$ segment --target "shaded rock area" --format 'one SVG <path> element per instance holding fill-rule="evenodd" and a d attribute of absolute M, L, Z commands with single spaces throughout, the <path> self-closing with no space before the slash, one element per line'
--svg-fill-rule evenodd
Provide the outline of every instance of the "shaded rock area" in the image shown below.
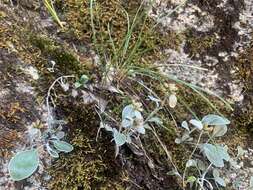
<path fill-rule="evenodd" d="M 149 148 L 148 153 L 154 163 L 153 167 L 146 157 L 134 154 L 131 147 L 124 146 L 119 157 L 115 158 L 115 150 L 111 137 L 103 131 L 96 142 L 97 130 L 99 126 L 99 118 L 94 109 L 95 105 L 84 105 L 81 98 L 76 98 L 57 87 L 56 118 L 63 118 L 69 123 L 63 127 L 68 139 L 75 147 L 73 153 L 63 155 L 57 160 L 52 160 L 45 151 L 41 149 L 41 163 L 38 171 L 31 177 L 20 182 L 15 182 L 11 180 L 7 170 L 8 160 L 18 151 L 32 147 L 31 128 L 38 128 L 42 131 L 46 130 L 45 96 L 50 85 L 58 76 L 74 74 L 77 78 L 84 73 L 90 76 L 93 82 L 100 80 L 101 76 L 97 73 L 102 72 L 98 66 L 99 59 L 95 53 L 92 44 L 92 29 L 89 18 L 89 1 L 55 0 L 55 6 L 61 20 L 66 28 L 61 29 L 51 17 L 44 6 L 42 1 L 32 0 L 0 0 L 0 136 L 0 190 L 67 189 L 165 189 L 178 190 L 183 188 L 174 177 L 167 175 L 171 168 L 167 163 L 165 155 L 152 136 L 145 140 L 143 144 Z M 223 173 L 228 184 L 228 189 L 249 189 L 249 179 L 253 174 L 253 140 L 252 136 L 253 124 L 253 0 L 214 0 L 210 1 L 200 0 L 193 0 L 185 2 L 180 0 L 156 0 L 148 14 L 149 22 L 155 25 L 156 35 L 146 34 L 152 36 L 142 45 L 148 48 L 154 48 L 148 56 L 136 61 L 146 63 L 148 59 L 163 72 L 204 88 L 210 90 L 223 97 L 233 105 L 234 111 L 230 112 L 221 107 L 232 120 L 232 125 L 226 138 L 220 140 L 231 149 L 230 153 L 236 161 L 237 170 L 226 168 Z M 98 1 L 105 10 L 99 23 L 102 28 L 96 28 L 102 35 L 107 34 L 107 22 L 113 25 L 115 44 L 118 45 L 126 31 L 127 23 L 124 12 L 114 8 L 115 4 L 125 7 L 128 12 L 136 12 L 140 2 L 114 0 L 109 2 Z M 167 147 L 174 154 L 178 165 L 187 157 L 188 151 L 177 147 L 173 140 L 177 137 L 174 126 L 167 132 L 162 131 L 157 132 L 163 137 Z M 120 116 L 123 99 L 112 96 L 106 91 L 102 90 L 96 93 L 119 107 L 114 111 Z M 206 114 L 200 100 L 196 99 L 191 106 L 199 114 Z M 237 158 L 237 149 L 239 145 L 246 150 L 245 154 Z M 189 113 L 176 116 L 181 119 Z M 126 83 L 126 88 L 131 87 L 132 83 Z M 134 41 L 138 38 L 134 32 Z M 148 7 L 149 2 L 145 1 Z"/>

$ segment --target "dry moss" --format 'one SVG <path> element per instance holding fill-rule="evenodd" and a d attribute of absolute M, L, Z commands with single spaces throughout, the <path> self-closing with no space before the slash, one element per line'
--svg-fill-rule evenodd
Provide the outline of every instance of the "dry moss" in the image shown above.
<path fill-rule="evenodd" d="M 217 39 L 215 34 L 210 34 L 198 36 L 194 36 L 193 34 L 188 34 L 189 37 L 187 39 L 187 48 L 191 55 L 192 55 L 196 56 L 197 54 L 200 55 L 204 53 L 205 53 L 217 43 Z"/>
<path fill-rule="evenodd" d="M 252 88 L 253 80 L 253 48 L 252 44 L 251 47 L 247 49 L 247 51 L 241 55 L 240 56 L 235 64 L 236 72 L 237 70 L 235 77 L 241 81 L 242 81 L 244 89 L 244 99 L 241 107 L 236 108 L 235 119 L 237 125 L 249 128 L 253 133 L 252 123 L 253 125 L 253 86 Z"/>

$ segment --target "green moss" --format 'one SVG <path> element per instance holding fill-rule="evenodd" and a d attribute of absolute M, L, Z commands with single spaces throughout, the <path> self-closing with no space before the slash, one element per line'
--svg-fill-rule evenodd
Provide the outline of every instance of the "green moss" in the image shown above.
<path fill-rule="evenodd" d="M 116 160 L 114 157 L 114 147 L 107 135 L 103 133 L 101 138 L 96 143 L 96 136 L 99 125 L 99 119 L 92 107 L 87 107 L 84 109 L 82 105 L 77 105 L 69 107 L 69 103 L 62 103 L 61 107 L 70 123 L 69 141 L 74 145 L 74 151 L 69 154 L 62 155 L 60 159 L 56 160 L 52 167 L 50 168 L 49 172 L 52 177 L 49 184 L 49 189 L 62 190 L 67 190 L 71 189 L 75 190 L 80 189 L 105 189 L 115 187 L 118 189 L 122 189 L 123 182 L 121 180 L 121 175 L 123 174 L 123 170 L 117 169 Z M 75 127 L 72 130 L 71 126 Z"/>
<path fill-rule="evenodd" d="M 90 140 L 79 130 L 77 130 L 72 134 L 76 136 L 71 141 L 75 148 L 74 152 L 68 155 L 63 156 L 52 166 L 50 170 L 50 174 L 53 178 L 48 186 L 52 189 L 67 190 L 71 189 L 76 190 L 79 188 L 86 189 L 91 189 L 98 184 L 106 182 L 106 178 L 103 175 L 106 170 L 106 166 L 103 161 L 100 155 L 96 154 L 96 150 L 92 146 Z"/>
<path fill-rule="evenodd" d="M 52 60 L 56 62 L 56 64 L 55 68 L 61 70 L 59 71 L 65 74 L 75 74 L 79 75 L 83 74 L 87 74 L 87 68 L 88 68 L 90 64 L 87 60 L 87 62 L 80 62 L 77 58 L 77 56 L 72 53 L 70 49 L 67 48 L 62 46 L 53 40 L 45 36 L 41 35 L 30 35 L 30 40 L 33 45 L 38 48 L 47 59 Z"/>

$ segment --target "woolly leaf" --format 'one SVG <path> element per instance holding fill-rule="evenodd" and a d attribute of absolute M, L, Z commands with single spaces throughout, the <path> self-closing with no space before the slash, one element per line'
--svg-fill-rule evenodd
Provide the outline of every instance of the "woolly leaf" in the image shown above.
<path fill-rule="evenodd" d="M 214 178 L 217 183 L 223 187 L 226 187 L 226 184 L 224 180 L 220 177 L 215 177 L 217 178 Z"/>
<path fill-rule="evenodd" d="M 217 115 L 211 114 L 207 115 L 202 118 L 202 123 L 205 125 L 225 125 L 230 124 L 230 121 L 227 119 L 223 117 Z"/>
<path fill-rule="evenodd" d="M 230 158 L 228 154 L 226 149 L 223 147 L 219 145 L 214 145 L 206 143 L 207 144 L 202 145 L 202 146 L 204 153 L 208 159 L 214 166 L 219 167 L 224 167 L 224 160 L 228 161 Z"/>
<path fill-rule="evenodd" d="M 19 181 L 29 177 L 30 176 L 35 172 L 39 165 L 39 157 L 37 149 L 32 149 L 34 150 L 26 150 L 28 151 L 19 152 L 11 159 L 9 163 L 8 168 L 11 178 L 15 181 Z"/>
<path fill-rule="evenodd" d="M 122 112 L 122 119 L 131 118 L 133 118 L 135 115 L 135 110 L 133 106 L 134 105 L 129 105 L 125 106 Z"/>
<path fill-rule="evenodd" d="M 213 137 L 220 137 L 226 134 L 227 130 L 227 126 L 225 125 L 219 125 L 215 126 L 213 130 L 213 135 L 212 133 Z"/>
<path fill-rule="evenodd" d="M 201 130 L 203 129 L 203 125 L 201 121 L 194 119 L 190 120 L 189 122 L 198 129 Z"/>
<path fill-rule="evenodd" d="M 67 153 L 72 151 L 73 150 L 73 146 L 70 144 L 64 141 L 56 140 L 54 140 L 53 143 L 54 147 L 58 150 L 62 152 L 63 152 Z"/>
<path fill-rule="evenodd" d="M 113 130 L 113 134 L 114 140 L 117 146 L 121 146 L 126 143 L 127 139 L 127 137 L 123 134 L 119 132 L 118 131 L 118 130 L 114 128 Z"/>

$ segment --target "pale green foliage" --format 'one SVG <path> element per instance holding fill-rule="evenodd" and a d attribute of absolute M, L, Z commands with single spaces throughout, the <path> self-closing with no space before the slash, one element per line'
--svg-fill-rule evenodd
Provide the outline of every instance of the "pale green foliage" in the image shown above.
<path fill-rule="evenodd" d="M 11 177 L 14 181 L 17 181 L 22 180 L 30 176 L 35 172 L 39 165 L 39 158 L 38 151 L 35 149 L 31 149 L 33 150 L 28 150 L 20 152 L 17 153 L 10 161 L 8 167 L 9 173 Z"/>
<path fill-rule="evenodd" d="M 82 75 L 79 80 L 76 81 L 74 85 L 75 85 L 75 88 L 77 88 L 81 87 L 88 82 L 89 78 L 87 75 Z"/>
<path fill-rule="evenodd" d="M 73 150 L 73 146 L 70 144 L 64 141 L 56 140 L 54 140 L 53 143 L 54 146 L 58 151 L 68 153 L 72 151 Z"/>
<path fill-rule="evenodd" d="M 229 155 L 227 151 L 227 147 L 215 143 L 215 138 L 220 137 L 226 134 L 227 130 L 227 126 L 231 122 L 227 119 L 218 115 L 210 114 L 205 116 L 200 120 L 196 119 L 192 119 L 188 122 L 192 125 L 191 126 L 185 121 L 182 122 L 181 126 L 185 131 L 180 139 L 179 137 L 174 141 L 178 144 L 185 143 L 191 143 L 195 140 L 191 135 L 195 132 L 199 133 L 199 137 L 191 155 L 188 160 L 186 164 L 185 170 L 183 176 L 183 182 L 185 186 L 184 177 L 185 179 L 186 175 L 187 168 L 194 167 L 198 170 L 199 176 L 188 176 L 185 184 L 190 183 L 190 188 L 195 183 L 202 188 L 207 185 L 211 189 L 213 189 L 212 185 L 209 181 L 210 179 L 205 178 L 206 174 L 213 170 L 213 179 L 217 185 L 225 187 L 226 185 L 224 180 L 220 176 L 219 171 L 214 167 L 222 168 L 226 164 L 223 162 L 227 161 L 227 162 L 231 160 Z M 196 153 L 198 148 L 203 155 L 202 159 L 192 159 Z M 205 134 L 207 138 L 203 138 Z M 211 140 L 212 144 L 209 142 Z"/>
<path fill-rule="evenodd" d="M 228 154 L 226 149 L 222 146 L 218 145 L 213 145 L 208 143 L 204 143 L 206 144 L 201 145 L 201 149 L 202 149 L 204 154 L 213 165 L 217 167 L 224 167 L 224 162 L 223 160 L 229 161 L 230 158 Z"/>
<path fill-rule="evenodd" d="M 62 130 L 62 125 L 66 125 L 66 122 L 62 120 L 58 120 L 54 118 L 53 110 L 55 106 L 54 103 L 52 108 L 50 105 L 50 100 L 53 101 L 51 94 L 51 90 L 53 89 L 55 84 L 60 84 L 66 92 L 69 89 L 68 84 L 63 82 L 64 77 L 68 78 L 73 76 L 64 76 L 56 79 L 50 87 L 46 98 L 47 112 L 48 110 L 47 123 L 48 128 L 42 135 L 40 129 L 33 128 L 29 130 L 30 140 L 34 143 L 33 147 L 37 146 L 38 148 L 17 153 L 10 161 L 8 167 L 11 178 L 16 181 L 22 180 L 32 175 L 36 170 L 39 164 L 39 155 L 38 151 L 41 146 L 45 147 L 50 156 L 54 158 L 58 158 L 60 152 L 68 153 L 73 150 L 73 146 L 66 142 L 61 140 L 66 135 Z"/>
<path fill-rule="evenodd" d="M 230 121 L 227 119 L 223 117 L 217 115 L 211 114 L 207 115 L 202 118 L 202 123 L 205 125 L 216 125 L 214 126 L 225 125 L 230 124 Z"/>
<path fill-rule="evenodd" d="M 226 186 L 226 184 L 224 180 L 220 177 L 220 174 L 218 170 L 217 169 L 213 169 L 213 175 L 215 182 L 216 182 L 220 185 L 224 187 Z"/>

